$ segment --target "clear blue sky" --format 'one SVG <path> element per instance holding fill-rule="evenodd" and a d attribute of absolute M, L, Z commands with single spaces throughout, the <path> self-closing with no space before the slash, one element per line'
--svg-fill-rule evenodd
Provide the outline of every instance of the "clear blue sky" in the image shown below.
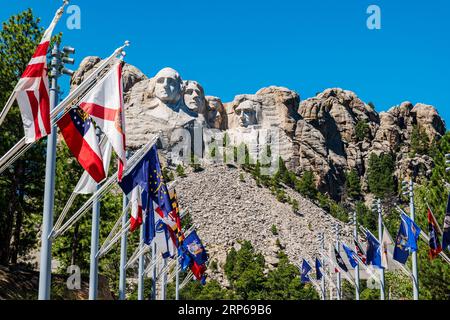
<path fill-rule="evenodd" d="M 207 94 L 219 96 L 226 102 L 232 100 L 236 94 L 253 93 L 262 87 L 270 85 L 285 86 L 298 92 L 303 100 L 329 87 L 340 87 L 353 91 L 366 102 L 373 101 L 378 111 L 385 110 L 406 100 L 433 104 L 450 124 L 450 23 L 450 0 L 425 0 L 284 0 L 270 1 L 230 0 L 224 1 L 204 0 L 140 1 L 71 0 L 81 8 L 81 30 L 67 30 L 65 21 L 66 14 L 56 29 L 63 32 L 64 42 L 77 48 L 77 61 L 88 55 L 106 56 L 127 39 L 133 44 L 127 51 L 127 61 L 135 65 L 150 77 L 163 67 L 170 66 L 179 71 L 183 79 L 195 79 L 203 85 Z M 47 26 L 61 0 L 1 1 L 0 21 L 4 21 L 11 15 L 30 7 L 42 19 L 43 26 Z M 366 26 L 366 9 L 371 3 L 381 7 L 382 30 L 369 30 Z"/>

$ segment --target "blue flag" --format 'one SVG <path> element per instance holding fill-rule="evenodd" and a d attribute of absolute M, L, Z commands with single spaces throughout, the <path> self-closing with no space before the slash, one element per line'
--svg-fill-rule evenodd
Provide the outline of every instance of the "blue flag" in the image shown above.
<path fill-rule="evenodd" d="M 372 265 L 379 268 L 383 268 L 382 264 L 381 247 L 381 246 L 377 239 L 368 231 L 366 233 L 367 244 L 366 255 L 366 264 L 368 265 Z"/>
<path fill-rule="evenodd" d="M 305 283 L 310 282 L 310 280 L 308 274 L 311 269 L 312 269 L 311 267 L 305 259 L 303 259 L 303 261 L 301 271 L 301 283 Z"/>
<path fill-rule="evenodd" d="M 421 229 L 414 223 L 410 217 L 403 213 L 402 212 L 400 216 L 401 220 L 399 230 L 397 235 L 393 257 L 395 260 L 405 265 L 410 252 L 415 252 L 418 248 L 417 241 L 420 235 Z"/>
<path fill-rule="evenodd" d="M 446 210 L 446 214 L 444 220 L 443 232 L 442 247 L 443 250 L 448 249 L 448 248 L 450 245 L 450 194 L 449 192 L 447 206 Z"/>
<path fill-rule="evenodd" d="M 188 252 L 186 248 L 182 246 L 181 245 L 178 249 L 178 251 L 180 258 L 180 264 L 183 271 L 187 271 L 186 270 L 190 265 L 192 261 L 192 259 Z"/>
<path fill-rule="evenodd" d="M 144 242 L 149 245 L 155 236 L 155 221 L 153 213 L 153 210 L 160 210 L 166 216 L 172 211 L 172 207 L 169 194 L 162 175 L 162 171 L 158 156 L 156 145 L 153 145 L 150 149 L 126 176 L 124 176 L 119 184 L 125 194 L 128 196 L 136 186 L 140 186 L 142 190 L 142 210 L 145 214 L 144 227 Z M 158 207 L 154 209 L 153 201 Z"/>
<path fill-rule="evenodd" d="M 320 261 L 316 256 L 315 264 L 316 274 L 316 278 L 317 280 L 321 280 L 323 276 L 323 275 L 320 269 L 321 269 L 322 266 Z"/>
<path fill-rule="evenodd" d="M 356 253 L 347 246 L 344 244 L 342 244 L 345 252 L 352 267 L 353 268 L 355 268 L 358 264 L 358 263 L 354 257 L 356 256 Z"/>
<path fill-rule="evenodd" d="M 184 251 L 183 251 L 185 255 L 189 255 L 191 259 L 197 263 L 199 265 L 203 265 L 207 260 L 207 253 L 198 236 L 195 230 L 194 229 L 184 240 L 182 246 Z"/>

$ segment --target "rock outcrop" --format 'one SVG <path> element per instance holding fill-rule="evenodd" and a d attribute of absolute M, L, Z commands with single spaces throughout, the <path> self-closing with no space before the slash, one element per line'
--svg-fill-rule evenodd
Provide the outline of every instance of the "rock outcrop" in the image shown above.
<path fill-rule="evenodd" d="M 207 159 L 211 152 L 210 143 L 228 138 L 231 146 L 246 145 L 253 160 L 260 159 L 267 151 L 269 146 L 274 160 L 280 156 L 285 160 L 288 168 L 300 175 L 307 170 L 314 171 L 318 189 L 338 200 L 343 195 L 346 171 L 356 170 L 364 187 L 370 153 L 393 153 L 396 158 L 396 173 L 397 178 L 413 176 L 418 173 L 429 175 L 434 164 L 429 156 L 411 154 L 411 139 L 414 129 L 418 128 L 427 135 L 430 141 L 438 140 L 445 132 L 445 124 L 433 106 L 406 102 L 378 114 L 371 105 L 364 102 L 353 92 L 337 88 L 328 89 L 311 98 L 301 101 L 297 93 L 286 88 L 273 86 L 261 89 L 254 94 L 237 95 L 232 102 L 223 103 L 220 98 L 205 95 L 205 90 L 197 81 L 183 80 L 175 70 L 168 68 L 163 69 L 152 78 L 148 78 L 135 67 L 125 64 L 123 71 L 128 147 L 135 149 L 146 143 L 151 136 L 159 133 L 164 149 L 172 151 L 177 142 L 187 139 L 176 129 L 187 129 L 191 139 L 189 149 L 200 136 L 200 151 L 196 150 L 196 156 Z M 97 56 L 84 59 L 72 80 L 72 87 L 77 86 L 102 61 Z M 195 136 L 195 127 L 200 133 Z"/>

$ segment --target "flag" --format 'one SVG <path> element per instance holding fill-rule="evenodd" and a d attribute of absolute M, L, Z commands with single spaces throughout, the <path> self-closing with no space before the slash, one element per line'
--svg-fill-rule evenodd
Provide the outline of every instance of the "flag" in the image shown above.
<path fill-rule="evenodd" d="M 301 270 L 301 283 L 305 283 L 310 282 L 310 279 L 308 275 L 309 271 L 312 269 L 308 262 L 304 259 L 303 260 Z"/>
<path fill-rule="evenodd" d="M 179 258 L 180 260 L 180 264 L 183 271 L 187 271 L 185 270 L 191 265 L 192 261 L 192 259 L 187 250 L 184 246 L 179 246 L 178 251 Z"/>
<path fill-rule="evenodd" d="M 150 197 L 155 203 L 158 207 L 154 210 L 157 210 L 161 217 L 167 218 L 172 210 L 172 205 L 169 193 L 162 174 L 162 170 L 157 151 L 156 145 L 153 145 L 149 152 L 150 156 L 150 168 L 149 172 L 150 178 L 150 186 L 149 184 Z"/>
<path fill-rule="evenodd" d="M 379 268 L 383 268 L 381 260 L 381 246 L 378 240 L 367 230 L 366 235 L 367 240 L 366 259 L 366 264 L 368 265 L 372 265 Z"/>
<path fill-rule="evenodd" d="M 106 176 L 103 164 L 103 160 L 94 126 L 89 116 L 79 108 L 73 108 L 57 122 L 66 143 L 72 154 L 80 164 L 97 183 L 100 183 Z"/>
<path fill-rule="evenodd" d="M 445 251 L 446 248 L 447 250 L 450 245 L 450 194 L 449 192 L 448 199 L 446 210 L 446 214 L 444 220 L 443 232 L 442 247 Z"/>
<path fill-rule="evenodd" d="M 418 248 L 417 241 L 420 235 L 421 229 L 414 222 L 410 217 L 403 213 L 400 214 L 401 221 L 399 230 L 396 241 L 396 246 L 394 252 L 394 259 L 404 264 L 405 264 L 410 252 L 415 252 Z"/>
<path fill-rule="evenodd" d="M 194 260 L 193 262 L 190 267 L 190 268 L 194 275 L 196 279 L 202 282 L 202 284 L 203 284 L 205 280 L 203 276 L 204 276 L 204 272 L 206 271 L 206 265 L 204 264 L 197 264 Z"/>
<path fill-rule="evenodd" d="M 337 264 L 343 271 L 348 272 L 348 269 L 342 257 L 336 249 L 337 248 L 333 248 L 334 250 L 335 261 Z"/>
<path fill-rule="evenodd" d="M 407 232 L 405 226 L 403 222 L 401 222 L 399 228 L 395 244 L 395 247 L 393 255 L 393 259 L 403 264 L 405 264 L 407 260 L 409 255 L 409 251 L 407 248 L 407 236 L 408 238 Z"/>
<path fill-rule="evenodd" d="M 382 266 L 384 269 L 388 269 L 389 263 L 389 255 L 392 255 L 393 250 L 394 246 L 394 243 L 386 227 L 383 224 L 382 248 Z"/>
<path fill-rule="evenodd" d="M 361 261 L 365 264 L 366 264 L 366 254 L 362 247 L 356 239 L 354 239 L 354 243 L 356 252 Z"/>
<path fill-rule="evenodd" d="M 323 276 L 323 275 L 320 269 L 321 269 L 322 265 L 319 259 L 316 256 L 315 264 L 316 274 L 316 278 L 317 280 L 321 280 Z"/>
<path fill-rule="evenodd" d="M 92 118 L 101 129 L 109 140 L 119 159 L 119 171 L 118 178 L 121 182 L 123 169 L 126 164 L 125 126 L 125 122 L 123 104 L 122 63 L 118 61 L 111 69 L 89 92 L 80 102 L 80 108 L 90 115 Z"/>
<path fill-rule="evenodd" d="M 31 143 L 51 133 L 49 88 L 47 62 L 47 55 L 53 31 L 65 8 L 61 7 L 55 15 L 50 25 L 45 32 L 32 57 L 22 75 L 15 89 L 17 101 L 20 109 L 25 135 L 25 143 Z"/>
<path fill-rule="evenodd" d="M 131 207 L 130 224 L 130 232 L 132 232 L 136 230 L 143 222 L 142 198 L 142 193 L 141 188 L 139 185 L 132 190 L 131 195 L 130 203 Z"/>
<path fill-rule="evenodd" d="M 155 236 L 153 241 L 155 241 L 156 245 L 157 253 L 162 255 L 163 258 L 167 258 L 173 256 L 174 252 L 173 253 L 169 245 L 170 241 L 167 226 L 159 215 L 154 211 L 153 213 L 149 213 L 155 215 L 154 219 L 155 221 Z"/>
<path fill-rule="evenodd" d="M 141 159 L 127 175 L 118 183 L 125 195 L 130 199 L 132 195 L 133 190 L 140 186 L 141 194 L 141 199 L 142 215 L 145 216 L 144 242 L 149 245 L 155 234 L 154 225 L 155 227 L 154 215 L 148 213 L 153 213 L 153 205 L 148 191 L 150 187 L 150 176 L 149 172 L 151 169 L 151 158 L 152 154 L 150 149 Z"/>
<path fill-rule="evenodd" d="M 427 216 L 428 220 L 429 240 L 429 256 L 431 260 L 437 257 L 442 250 L 442 248 L 438 235 L 438 228 L 439 228 L 434 216 L 432 213 L 430 208 L 428 208 L 428 212 Z"/>
<path fill-rule="evenodd" d="M 90 175 L 87 171 L 84 171 L 82 175 L 75 188 L 74 193 L 79 194 L 94 194 L 97 190 L 97 183 Z M 110 143 L 105 139 L 100 143 L 100 148 L 103 159 L 103 166 L 106 177 L 108 176 L 108 173 L 110 164 L 112 148 Z"/>
<path fill-rule="evenodd" d="M 186 237 L 184 241 L 182 246 L 185 248 L 187 253 L 189 253 L 193 261 L 197 263 L 199 265 L 206 263 L 207 259 L 207 253 L 202 243 L 195 230 L 194 230 L 187 236 Z"/>
<path fill-rule="evenodd" d="M 352 267 L 353 268 L 355 268 L 358 264 L 358 263 L 355 259 L 356 253 L 351 249 L 343 243 L 342 245 L 345 252 Z"/>

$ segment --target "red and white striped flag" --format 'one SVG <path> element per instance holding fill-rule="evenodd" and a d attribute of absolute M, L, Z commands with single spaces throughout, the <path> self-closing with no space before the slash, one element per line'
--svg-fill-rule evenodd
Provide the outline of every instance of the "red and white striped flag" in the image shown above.
<path fill-rule="evenodd" d="M 44 34 L 42 39 L 24 72 L 15 89 L 16 97 L 20 110 L 25 133 L 25 143 L 31 143 L 47 135 L 51 132 L 50 110 L 49 87 L 49 83 L 47 73 L 47 59 L 46 57 L 50 43 L 52 33 L 64 10 L 64 6 L 57 11 L 50 25 Z"/>
<path fill-rule="evenodd" d="M 119 158 L 119 172 L 118 177 L 121 182 L 123 169 L 126 163 L 125 128 L 125 121 L 123 107 L 123 103 L 122 64 L 120 60 L 111 69 L 89 92 L 80 103 L 80 108 L 88 113 L 105 134 Z"/>

